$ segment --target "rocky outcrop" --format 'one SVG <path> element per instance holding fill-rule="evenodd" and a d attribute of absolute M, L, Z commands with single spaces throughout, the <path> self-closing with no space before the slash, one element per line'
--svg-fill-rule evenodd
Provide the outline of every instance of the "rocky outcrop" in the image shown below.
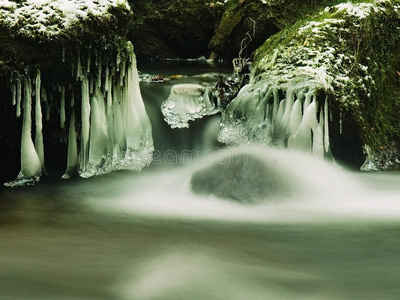
<path fill-rule="evenodd" d="M 205 168 L 195 173 L 191 179 L 191 185 L 192 191 L 198 194 L 207 196 L 212 195 L 222 199 L 232 200 L 242 204 L 257 204 L 268 201 L 287 197 L 293 193 L 297 188 L 289 184 L 287 177 L 270 158 L 270 154 L 266 148 L 262 150 L 250 151 L 245 148 L 240 148 L 225 151 L 211 166 Z"/>
<path fill-rule="evenodd" d="M 291 148 L 307 150 L 321 156 L 334 156 L 337 160 L 360 166 L 364 158 L 363 147 L 370 149 L 370 154 L 378 168 L 386 168 L 398 162 L 400 135 L 400 120 L 399 115 L 400 101 L 399 76 L 396 72 L 400 67 L 400 22 L 399 7 L 396 1 L 378 0 L 373 2 L 344 3 L 324 8 L 311 16 L 300 20 L 290 27 L 281 31 L 267 40 L 255 53 L 254 66 L 251 82 L 228 107 L 223 117 L 220 140 L 227 143 L 248 140 L 277 144 Z"/>
<path fill-rule="evenodd" d="M 287 28 L 294 24 L 298 19 L 303 18 L 319 8 L 324 7 L 328 4 L 338 2 L 331 0 L 323 0 L 319 1 L 307 0 L 280 0 L 276 1 L 254 0 L 228 0 L 224 7 L 224 14 L 209 44 L 209 49 L 220 56 L 231 59 L 239 56 L 241 50 L 246 44 L 246 48 L 241 55 L 250 57 L 253 52 L 264 43 L 267 38 L 283 29 Z"/>
<path fill-rule="evenodd" d="M 132 46 L 126 37 L 133 16 L 128 2 L 116 0 L 71 1 L 53 0 L 36 1 L 28 0 L 15 2 L 0 0 L 0 36 L 2 43 L 0 50 L 1 124 L 2 132 L 0 139 L 2 146 L 1 165 L 13 165 L 11 170 L 1 169 L 2 176 L 7 179 L 18 174 L 12 173 L 19 164 L 17 156 L 21 158 L 20 173 L 18 179 L 34 180 L 46 172 L 45 159 L 51 162 L 56 159 L 59 163 L 51 166 L 66 168 L 66 177 L 79 173 L 83 178 L 108 172 L 114 169 L 126 169 L 135 164 L 135 168 L 146 161 L 150 160 L 152 146 L 151 133 L 143 123 L 149 123 L 145 114 L 139 91 L 136 62 Z M 130 155 L 143 146 L 142 143 L 148 143 L 143 160 L 134 158 Z M 124 122 L 131 128 L 136 128 L 141 134 L 131 133 L 121 127 Z M 124 106 L 124 115 L 118 116 L 118 105 Z"/>
<path fill-rule="evenodd" d="M 134 14 L 133 25 L 129 33 L 129 37 L 135 46 L 137 55 L 142 58 L 193 58 L 205 55 L 209 52 L 207 46 L 214 32 L 217 21 L 222 7 L 216 1 L 194 0 L 159 1 L 137 0 L 132 0 L 130 3 Z"/>

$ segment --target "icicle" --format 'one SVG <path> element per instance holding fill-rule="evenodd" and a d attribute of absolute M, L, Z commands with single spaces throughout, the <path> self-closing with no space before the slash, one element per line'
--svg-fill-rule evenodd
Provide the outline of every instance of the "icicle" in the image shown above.
<path fill-rule="evenodd" d="M 319 124 L 313 132 L 313 155 L 318 157 L 323 159 L 324 155 L 323 134 L 323 128 L 321 124 Z"/>
<path fill-rule="evenodd" d="M 111 87 L 110 89 L 107 93 L 107 114 L 108 116 L 111 112 L 112 107 L 113 103 L 112 98 L 112 94 Z"/>
<path fill-rule="evenodd" d="M 116 63 L 117 69 L 116 67 L 117 73 L 120 69 L 121 57 L 121 55 L 120 51 L 118 51 L 116 59 Z"/>
<path fill-rule="evenodd" d="M 363 171 L 377 171 L 379 170 L 377 166 L 376 165 L 373 153 L 371 148 L 367 145 L 365 145 L 364 148 L 364 154 L 366 154 L 366 159 L 364 163 L 361 167 L 360 170 Z"/>
<path fill-rule="evenodd" d="M 108 65 L 106 65 L 105 74 L 105 91 L 108 92 L 110 83 L 109 69 Z"/>
<path fill-rule="evenodd" d="M 343 125 L 342 112 L 340 112 L 340 117 L 339 121 L 340 129 L 340 134 L 344 133 L 343 132 Z"/>
<path fill-rule="evenodd" d="M 46 121 L 49 121 L 50 119 L 51 107 L 48 103 L 46 106 Z"/>
<path fill-rule="evenodd" d="M 126 63 L 125 59 L 122 63 L 122 65 L 120 75 L 120 86 L 123 86 L 124 85 L 124 81 L 126 73 Z"/>
<path fill-rule="evenodd" d="M 64 64 L 65 60 L 65 49 L 63 46 L 62 53 L 62 61 Z"/>
<path fill-rule="evenodd" d="M 88 53 L 87 67 L 87 71 L 88 75 L 90 73 L 91 65 L 91 53 L 90 49 Z"/>
<path fill-rule="evenodd" d="M 316 101 L 313 101 L 308 107 L 303 116 L 303 118 L 298 130 L 294 135 L 290 137 L 288 141 L 288 145 L 289 149 L 293 149 L 300 150 L 306 152 L 311 153 L 312 145 L 311 134 L 311 130 L 316 130 L 318 125 L 318 121 L 316 117 L 317 113 L 317 106 Z"/>
<path fill-rule="evenodd" d="M 210 91 L 206 90 L 203 97 L 203 101 L 205 106 L 205 109 L 209 111 L 214 109 L 214 107 L 213 103 L 211 103 L 209 96 L 209 92 Z"/>
<path fill-rule="evenodd" d="M 47 93 L 45 88 L 43 87 L 41 87 L 41 97 L 44 103 L 47 103 Z"/>
<path fill-rule="evenodd" d="M 119 149 L 124 150 L 126 149 L 126 136 L 125 131 L 124 120 L 122 112 L 122 109 L 120 105 L 117 101 L 114 101 L 113 106 L 112 104 L 113 116 L 113 124 L 115 136 L 117 142 L 119 146 Z M 116 89 L 114 89 L 115 93 L 116 96 Z"/>
<path fill-rule="evenodd" d="M 76 76 L 75 78 L 77 82 L 82 76 L 82 68 L 81 63 L 80 52 L 78 48 L 78 55 L 77 64 Z"/>
<path fill-rule="evenodd" d="M 87 163 L 88 157 L 88 153 L 90 126 L 90 110 L 89 87 L 88 78 L 85 76 L 82 81 L 82 97 L 81 101 L 82 105 L 81 110 L 82 134 L 81 150 L 80 157 L 80 167 L 81 171 L 85 171 Z"/>
<path fill-rule="evenodd" d="M 70 107 L 74 107 L 75 103 L 75 94 L 73 90 L 71 93 Z"/>
<path fill-rule="evenodd" d="M 89 153 L 89 163 L 90 167 L 95 169 L 90 170 L 92 177 L 96 172 L 97 167 L 104 162 L 106 157 L 108 148 L 108 133 L 104 100 L 104 98 L 99 88 L 97 88 L 95 94 L 92 98 L 91 103 L 91 119 Z"/>
<path fill-rule="evenodd" d="M 294 102 L 294 92 L 293 90 L 289 88 L 287 92 L 286 99 L 286 104 L 285 111 L 283 115 L 282 119 L 279 125 L 279 126 L 282 130 L 286 132 L 286 130 L 289 124 L 289 121 L 290 117 Z"/>
<path fill-rule="evenodd" d="M 275 124 L 278 126 L 280 123 L 283 116 L 286 102 L 286 100 L 282 100 L 279 104 L 279 108 L 277 114 L 276 121 L 275 119 Z"/>
<path fill-rule="evenodd" d="M 300 99 L 297 99 L 294 104 L 293 107 L 291 114 L 290 115 L 288 132 L 290 136 L 296 133 L 301 123 L 302 119 L 302 104 Z"/>
<path fill-rule="evenodd" d="M 329 109 L 328 96 L 326 96 L 324 108 L 324 148 L 326 153 L 330 152 L 330 147 L 329 130 L 329 122 L 328 118 L 329 114 Z"/>
<path fill-rule="evenodd" d="M 60 110 L 60 127 L 63 128 L 65 127 L 65 121 L 66 117 L 65 108 L 65 88 L 63 85 L 61 88 L 61 93 Z"/>
<path fill-rule="evenodd" d="M 44 152 L 43 135 L 42 131 L 43 127 L 42 122 L 42 116 L 40 92 L 41 88 L 41 75 L 39 69 L 37 72 L 35 83 L 35 90 L 36 88 L 35 97 L 36 106 L 35 109 L 35 126 L 36 124 L 35 133 L 35 148 L 41 163 L 42 169 L 43 171 L 44 169 L 45 162 L 44 157 Z"/>
<path fill-rule="evenodd" d="M 94 88 L 94 84 L 95 86 L 94 80 L 93 78 L 89 78 L 89 93 L 92 94 L 93 94 Z"/>
<path fill-rule="evenodd" d="M 22 91 L 21 82 L 18 78 L 16 82 L 17 84 L 17 101 L 16 116 L 19 117 L 20 117 L 21 113 L 21 103 Z"/>
<path fill-rule="evenodd" d="M 95 65 L 97 68 L 99 61 L 99 59 L 97 49 L 94 50 L 95 58 Z"/>
<path fill-rule="evenodd" d="M 305 113 L 307 109 L 311 102 L 312 92 L 313 91 L 309 91 L 306 95 L 304 102 L 303 109 L 303 114 Z"/>
<path fill-rule="evenodd" d="M 277 117 L 279 106 L 279 93 L 277 89 L 275 88 L 273 91 L 274 98 L 273 111 L 273 119 L 274 121 L 278 118 Z"/>
<path fill-rule="evenodd" d="M 102 62 L 101 59 L 98 65 L 97 83 L 97 87 L 99 87 L 100 88 L 102 84 Z"/>
<path fill-rule="evenodd" d="M 65 174 L 61 177 L 64 179 L 69 179 L 76 176 L 78 173 L 78 157 L 77 142 L 77 138 L 75 126 L 75 112 L 73 111 L 71 116 L 69 130 L 68 147 L 67 168 Z"/>
<path fill-rule="evenodd" d="M 16 83 L 12 84 L 12 105 L 15 106 L 16 104 Z"/>
<path fill-rule="evenodd" d="M 320 158 L 324 158 L 324 137 L 323 133 L 324 117 L 323 111 L 321 108 L 320 115 L 320 119 L 319 123 L 313 130 L 313 155 Z"/>
<path fill-rule="evenodd" d="M 37 153 L 31 137 L 31 126 L 32 120 L 31 116 L 32 104 L 32 98 L 31 81 L 29 78 L 24 81 L 24 110 L 23 123 L 21 145 L 21 171 L 17 179 L 22 179 L 35 178 L 40 176 L 42 171 L 40 158 Z"/>
<path fill-rule="evenodd" d="M 139 85 L 139 77 L 136 64 L 136 58 L 134 53 L 132 44 L 128 41 L 128 46 L 132 60 L 127 73 L 127 89 L 126 93 L 127 111 L 126 133 L 127 137 L 127 148 L 133 150 L 139 150 L 138 147 L 140 144 L 140 149 L 150 150 L 148 154 L 152 155 L 153 145 L 151 134 L 151 124 L 146 112 L 142 98 Z M 142 161 L 145 165 L 151 161 L 152 157 L 142 157 Z M 138 138 L 140 138 L 140 143 L 138 143 Z"/>

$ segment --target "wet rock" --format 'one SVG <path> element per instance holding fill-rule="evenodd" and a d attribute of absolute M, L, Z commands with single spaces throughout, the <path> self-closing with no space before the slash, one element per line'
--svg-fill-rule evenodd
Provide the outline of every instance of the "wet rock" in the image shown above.
<path fill-rule="evenodd" d="M 273 162 L 265 161 L 256 155 L 247 153 L 240 153 L 225 157 L 211 166 L 199 171 L 192 176 L 191 183 L 192 191 L 198 194 L 205 195 L 212 195 L 220 198 L 233 200 L 243 204 L 255 204 L 284 197 L 290 195 L 293 191 L 293 187 L 290 187 L 282 174 L 273 166 Z"/>
<path fill-rule="evenodd" d="M 208 44 L 214 32 L 220 9 L 216 6 L 210 5 L 210 1 L 200 0 L 151 1 L 145 0 L 133 0 L 128 2 L 130 2 L 134 16 L 134 23 L 129 32 L 129 37 L 135 46 L 135 50 L 139 58 L 194 58 L 209 53 Z"/>
<path fill-rule="evenodd" d="M 332 0 L 324 0 L 318 1 L 306 0 L 291 0 L 271 1 L 253 0 L 243 1 L 231 0 L 226 3 L 224 14 L 209 44 L 209 49 L 220 56 L 232 59 L 239 56 L 239 53 L 243 45 L 248 45 L 242 54 L 245 57 L 250 57 L 253 52 L 264 43 L 265 39 L 269 37 L 283 29 L 288 28 L 303 16 L 308 15 L 315 10 L 333 2 Z"/>

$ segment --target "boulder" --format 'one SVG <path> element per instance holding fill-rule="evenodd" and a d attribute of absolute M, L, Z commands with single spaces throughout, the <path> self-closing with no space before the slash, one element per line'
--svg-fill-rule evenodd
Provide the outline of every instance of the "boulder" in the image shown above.
<path fill-rule="evenodd" d="M 205 55 L 208 51 L 208 44 L 214 32 L 215 28 L 221 9 L 221 5 L 216 5 L 212 2 L 203 0 L 177 0 L 173 1 L 163 0 L 158 1 L 138 0 L 131 0 L 130 3 L 134 14 L 133 25 L 130 29 L 129 36 L 134 45 L 139 58 L 194 58 Z"/>
<path fill-rule="evenodd" d="M 209 49 L 214 52 L 223 57 L 232 59 L 238 57 L 242 47 L 247 44 L 246 48 L 242 53 L 242 57 L 250 57 L 253 52 L 264 43 L 267 38 L 283 29 L 290 27 L 300 18 L 308 15 L 317 9 L 337 1 L 327 0 L 314 1 L 312 0 L 284 0 L 274 1 L 252 0 L 230 0 L 225 3 L 223 16 L 209 44 Z"/>
<path fill-rule="evenodd" d="M 229 199 L 244 204 L 256 204 L 268 201 L 274 201 L 289 195 L 293 192 L 293 187 L 289 186 L 285 178 L 274 166 L 272 161 L 266 161 L 254 152 L 241 151 L 223 157 L 210 166 L 197 172 L 192 176 L 191 183 L 192 192 L 202 195 L 212 195 L 224 199 Z"/>

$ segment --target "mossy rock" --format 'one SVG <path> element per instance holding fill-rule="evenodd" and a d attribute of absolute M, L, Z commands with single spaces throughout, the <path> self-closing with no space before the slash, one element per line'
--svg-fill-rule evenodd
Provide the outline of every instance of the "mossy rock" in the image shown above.
<path fill-rule="evenodd" d="M 367 146 L 371 148 L 377 167 L 385 169 L 398 163 L 400 150 L 400 77 L 397 72 L 400 68 L 400 5 L 398 0 L 386 1 L 356 1 L 333 5 L 315 11 L 313 15 L 302 18 L 289 27 L 272 36 L 254 53 L 254 67 L 251 80 L 253 84 L 263 82 L 274 85 L 284 93 L 294 84 L 302 83 L 318 91 L 318 102 L 322 104 L 327 96 L 332 116 L 329 123 L 332 152 L 336 159 L 360 167 L 365 157 L 362 147 Z"/>
<path fill-rule="evenodd" d="M 241 44 L 242 40 L 248 37 L 248 33 L 252 35 L 252 39 L 245 51 L 249 57 L 258 47 L 260 47 L 267 38 L 285 28 L 289 27 L 299 19 L 312 14 L 319 8 L 324 7 L 328 4 L 338 2 L 333 0 L 323 0 L 319 1 L 307 0 L 283 0 L 273 1 L 251 0 L 231 0 L 226 4 L 224 14 L 209 45 L 209 49 L 226 58 L 233 58 L 237 57 L 241 49 Z M 255 21 L 255 33 L 252 23 L 248 22 L 249 18 Z"/>

